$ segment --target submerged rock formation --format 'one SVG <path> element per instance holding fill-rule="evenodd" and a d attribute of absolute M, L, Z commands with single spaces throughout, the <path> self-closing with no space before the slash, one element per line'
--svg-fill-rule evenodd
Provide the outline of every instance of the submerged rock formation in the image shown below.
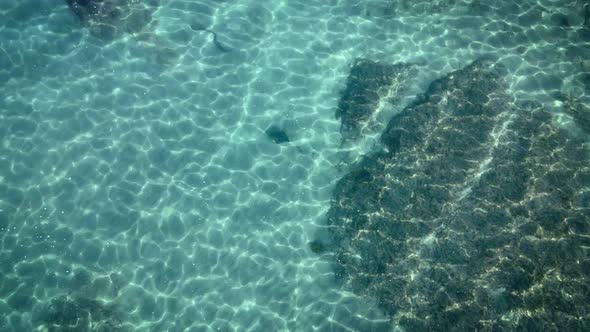
<path fill-rule="evenodd" d="M 392 118 L 382 136 L 384 150 L 367 155 L 336 186 L 325 230 L 316 240 L 332 252 L 338 278 L 356 293 L 375 297 L 383 310 L 391 316 L 392 323 L 409 331 L 580 331 L 590 329 L 590 255 L 590 149 L 588 136 L 570 132 L 553 122 L 552 115 L 536 103 L 516 101 L 507 93 L 503 67 L 488 61 L 481 60 L 433 82 L 425 94 Z"/>
<path fill-rule="evenodd" d="M 364 127 L 374 125 L 371 120 L 379 109 L 380 103 L 385 103 L 400 92 L 409 73 L 410 65 L 404 64 L 389 65 L 364 59 L 356 59 L 351 69 L 347 81 L 345 90 L 342 92 L 336 113 L 336 118 L 341 120 L 341 134 L 344 141 L 360 139 Z"/>
<path fill-rule="evenodd" d="M 49 331 L 94 331 L 125 332 L 130 330 L 124 323 L 122 319 L 123 314 L 114 305 L 106 303 L 102 301 L 79 296 L 60 296 L 55 298 L 44 308 L 40 318 L 42 326 L 40 330 Z"/>
<path fill-rule="evenodd" d="M 125 33 L 137 33 L 142 31 L 152 20 L 152 13 L 153 9 L 136 0 L 65 0 L 72 11 L 89 30 L 92 35 L 104 41 L 110 41 L 120 36 Z"/>

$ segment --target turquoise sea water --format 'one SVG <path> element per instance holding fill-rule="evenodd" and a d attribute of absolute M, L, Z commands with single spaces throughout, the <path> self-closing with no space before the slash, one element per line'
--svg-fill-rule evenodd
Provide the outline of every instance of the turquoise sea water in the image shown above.
<path fill-rule="evenodd" d="M 0 331 L 395 331 L 413 331 L 393 318 L 374 295 L 356 292 L 337 276 L 330 255 L 309 245 L 325 223 L 335 185 L 363 154 L 379 149 L 379 136 L 387 121 L 427 90 L 432 81 L 464 67 L 483 56 L 495 58 L 506 70 L 507 92 L 516 99 L 534 100 L 554 114 L 554 124 L 575 132 L 584 132 L 571 115 L 563 112 L 564 98 L 587 108 L 590 83 L 590 7 L 585 1 L 405 1 L 299 0 L 263 1 L 164 0 L 149 2 L 152 22 L 135 33 L 124 32 L 107 42 L 96 37 L 62 1 L 2 0 L 0 10 Z M 357 57 L 385 63 L 408 63 L 414 68 L 395 97 L 381 102 L 377 116 L 381 124 L 366 130 L 361 139 L 343 144 L 336 110 L 351 67 Z M 265 133 L 272 124 L 284 131 L 290 141 L 278 144 Z M 583 264 L 588 262 L 588 243 L 577 246 Z M 580 233 L 587 232 L 590 222 L 585 216 Z M 513 312 L 502 319 L 516 319 L 523 312 Z M 579 321 L 588 320 L 588 313 L 579 312 Z M 586 274 L 581 283 L 590 287 Z M 579 208 L 588 210 L 588 199 Z"/>

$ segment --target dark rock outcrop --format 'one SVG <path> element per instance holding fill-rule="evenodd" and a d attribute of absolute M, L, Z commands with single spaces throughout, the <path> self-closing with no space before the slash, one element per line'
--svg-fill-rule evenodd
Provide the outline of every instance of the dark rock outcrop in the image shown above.
<path fill-rule="evenodd" d="M 515 102 L 507 93 L 503 67 L 482 59 L 432 83 L 425 95 L 392 118 L 382 136 L 385 150 L 368 155 L 336 185 L 325 231 L 316 240 L 333 253 L 336 274 L 344 284 L 358 294 L 373 296 L 392 319 L 392 323 L 410 331 L 513 331 L 556 330 L 581 331 L 590 329 L 590 304 L 590 257 L 587 249 L 590 244 L 590 167 L 587 136 L 577 136 L 553 122 L 552 115 L 537 104 L 530 102 Z"/>
<path fill-rule="evenodd" d="M 336 118 L 341 120 L 341 134 L 344 141 L 351 140 L 355 140 L 361 137 L 363 127 L 371 125 L 370 121 L 383 99 L 393 96 L 400 92 L 409 73 L 410 66 L 406 64 L 389 65 L 364 59 L 356 59 L 351 69 L 347 81 L 346 87 L 341 96 L 336 113 Z"/>
<path fill-rule="evenodd" d="M 72 11 L 89 30 L 92 35 L 104 41 L 111 41 L 125 33 L 137 33 L 142 31 L 152 20 L 152 13 L 153 9 L 140 2 L 131 0 L 65 0 Z"/>
<path fill-rule="evenodd" d="M 120 332 L 129 331 L 122 321 L 122 313 L 113 305 L 97 300 L 78 296 L 74 297 L 68 296 L 62 296 L 52 299 L 40 317 L 41 322 L 47 331 L 101 331 Z"/>

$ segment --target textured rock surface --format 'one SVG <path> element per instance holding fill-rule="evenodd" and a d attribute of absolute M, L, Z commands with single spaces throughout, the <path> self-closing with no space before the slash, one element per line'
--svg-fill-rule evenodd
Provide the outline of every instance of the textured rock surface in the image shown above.
<path fill-rule="evenodd" d="M 391 65 L 372 61 L 364 59 L 357 59 L 352 66 L 347 81 L 346 87 L 341 96 L 336 113 L 336 118 L 341 120 L 341 133 L 344 141 L 349 140 L 354 140 L 360 138 L 364 127 L 372 125 L 370 120 L 378 110 L 380 103 L 385 102 L 390 98 L 398 94 L 402 88 L 404 82 L 408 77 L 410 66 L 405 64 L 401 64 Z"/>
<path fill-rule="evenodd" d="M 589 329 L 590 265 L 590 170 L 588 136 L 568 131 L 553 122 L 552 115 L 534 103 L 515 102 L 506 91 L 505 74 L 501 66 L 481 60 L 433 82 L 424 96 L 392 118 L 382 136 L 384 151 L 367 155 L 335 188 L 332 207 L 328 213 L 326 232 L 318 239 L 333 252 L 338 277 L 356 293 L 376 297 L 380 306 L 392 317 L 392 323 L 411 331 L 509 331 L 558 330 L 579 331 Z"/>
<path fill-rule="evenodd" d="M 151 8 L 136 0 L 65 0 L 72 11 L 89 30 L 91 34 L 100 39 L 106 41 L 110 41 L 120 36 L 124 33 L 136 33 L 140 32 L 152 21 Z"/>
<path fill-rule="evenodd" d="M 122 323 L 122 313 L 118 311 L 114 306 L 102 302 L 98 300 L 79 297 L 62 296 L 53 299 L 43 310 L 39 318 L 43 328 L 48 331 L 100 331 L 125 332 L 131 330 Z"/>

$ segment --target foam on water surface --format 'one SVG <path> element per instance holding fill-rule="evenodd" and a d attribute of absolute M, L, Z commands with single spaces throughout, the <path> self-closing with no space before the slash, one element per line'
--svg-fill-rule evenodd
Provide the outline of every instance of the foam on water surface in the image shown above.
<path fill-rule="evenodd" d="M 357 295 L 339 283 L 327 254 L 308 246 L 330 207 L 333 187 L 348 169 L 350 161 L 375 148 L 377 133 L 347 147 L 341 146 L 340 123 L 334 116 L 352 64 L 359 57 L 390 64 L 407 63 L 418 68 L 387 115 L 399 112 L 437 78 L 464 67 L 480 56 L 496 58 L 508 71 L 509 91 L 515 98 L 534 99 L 559 113 L 565 96 L 587 106 L 589 83 L 589 14 L 581 1 L 416 1 L 263 1 L 161 0 L 152 15 L 154 24 L 138 33 L 126 33 L 107 43 L 94 37 L 62 2 L 6 1 L 0 3 L 0 227 L 0 331 L 41 331 L 53 325 L 82 327 L 87 330 L 188 331 L 392 331 L 392 324 L 373 298 Z M 279 145 L 264 133 L 271 125 L 280 128 L 290 140 Z M 62 315 L 69 308 L 80 316 Z"/>

